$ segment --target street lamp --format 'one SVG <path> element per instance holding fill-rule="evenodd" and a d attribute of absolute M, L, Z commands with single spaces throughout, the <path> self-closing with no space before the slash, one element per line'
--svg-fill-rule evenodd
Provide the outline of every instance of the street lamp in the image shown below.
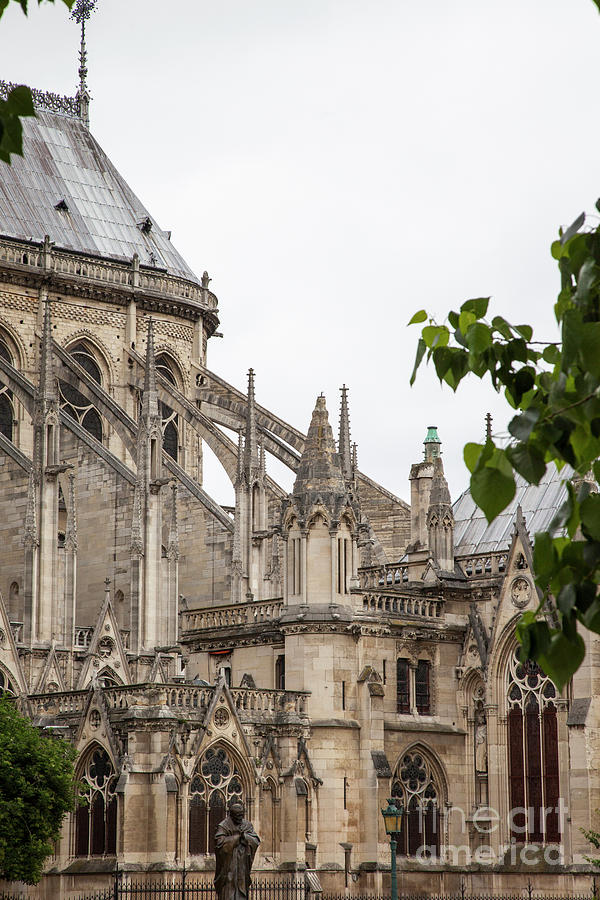
<path fill-rule="evenodd" d="M 396 835 L 400 833 L 404 808 L 402 804 L 397 807 L 393 798 L 389 798 L 387 809 L 382 809 L 381 812 L 384 818 L 386 833 L 390 838 L 391 862 L 391 900 L 398 900 L 397 872 L 396 855 Z"/>

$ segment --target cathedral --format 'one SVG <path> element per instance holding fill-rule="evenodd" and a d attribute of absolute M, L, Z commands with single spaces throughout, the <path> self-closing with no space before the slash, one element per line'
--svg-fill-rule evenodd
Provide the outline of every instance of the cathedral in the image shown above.
<path fill-rule="evenodd" d="M 251 368 L 244 393 L 209 368 L 209 344 L 219 325 L 218 302 L 206 273 L 197 277 L 95 141 L 89 129 L 86 80 L 74 99 L 34 90 L 37 115 L 24 124 L 24 154 L 0 169 L 0 684 L 39 728 L 73 742 L 86 801 L 68 817 L 36 897 L 52 898 L 107 885 L 116 867 L 139 877 L 167 878 L 176 871 L 210 879 L 214 871 L 214 832 L 231 798 L 241 798 L 261 840 L 254 871 L 263 878 L 294 877 L 324 891 L 359 895 L 390 890 L 390 845 L 381 811 L 391 798 L 402 813 L 396 848 L 401 892 L 518 892 L 530 881 L 544 892 L 588 891 L 592 880 L 583 828 L 596 828 L 600 794 L 600 640 L 586 633 L 586 660 L 561 696 L 537 665 L 518 660 L 515 629 L 522 611 L 538 607 L 532 560 L 532 536 L 548 527 L 566 492 L 563 477 L 551 469 L 537 488 L 520 482 L 513 504 L 489 526 L 467 490 L 453 503 L 444 474 L 442 441 L 429 422 L 407 478 L 407 502 L 359 471 L 350 432 L 349 394 L 317 398 L 305 432 L 259 404 L 260 384 Z M 202 446 L 214 452 L 235 489 L 235 507 L 222 507 L 203 489 Z M 281 488 L 268 471 L 272 457 L 295 473 L 292 493 Z M 0 81 L 2 99 L 12 86 Z"/>

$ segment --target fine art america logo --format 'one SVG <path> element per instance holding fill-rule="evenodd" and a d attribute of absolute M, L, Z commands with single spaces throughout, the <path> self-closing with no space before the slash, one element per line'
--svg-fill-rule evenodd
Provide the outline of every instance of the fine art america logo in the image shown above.
<path fill-rule="evenodd" d="M 542 861 L 548 865 L 562 866 L 564 859 L 560 836 L 565 833 L 565 823 L 568 816 L 568 808 L 561 798 L 557 807 L 515 807 L 506 814 L 506 828 L 502 831 L 511 838 L 504 842 L 498 842 L 490 837 L 501 830 L 502 817 L 493 807 L 481 806 L 468 818 L 460 807 L 451 807 L 448 811 L 448 831 L 451 836 L 472 834 L 470 843 L 449 843 L 439 851 L 436 830 L 438 820 L 436 816 L 428 817 L 425 810 L 419 810 L 419 831 L 421 835 L 425 834 L 431 843 L 425 842 L 409 855 L 423 865 L 429 865 L 442 863 L 459 866 L 470 865 L 494 866 L 499 865 L 539 865 Z M 559 835 L 558 840 L 550 840 L 544 837 L 550 830 Z M 554 825 L 548 829 L 549 821 Z"/>

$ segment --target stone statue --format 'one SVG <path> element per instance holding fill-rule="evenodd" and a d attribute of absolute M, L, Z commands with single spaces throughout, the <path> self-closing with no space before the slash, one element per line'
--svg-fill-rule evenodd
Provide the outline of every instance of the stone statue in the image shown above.
<path fill-rule="evenodd" d="M 485 716 L 482 712 L 477 718 L 475 730 L 475 755 L 476 771 L 479 773 L 486 773 L 488 768 L 487 751 L 487 728 Z"/>
<path fill-rule="evenodd" d="M 251 823 L 244 819 L 244 804 L 235 800 L 229 804 L 229 814 L 218 826 L 215 834 L 216 864 L 215 884 L 218 900 L 247 900 L 251 881 L 250 873 L 255 854 L 260 841 Z"/>

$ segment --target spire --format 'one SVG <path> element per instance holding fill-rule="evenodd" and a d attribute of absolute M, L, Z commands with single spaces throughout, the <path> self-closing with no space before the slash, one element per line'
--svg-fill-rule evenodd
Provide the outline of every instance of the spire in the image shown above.
<path fill-rule="evenodd" d="M 148 324 L 146 356 L 145 366 L 144 389 L 142 407 L 142 417 L 147 420 L 159 416 L 158 399 L 156 380 L 155 356 L 154 347 L 154 329 L 152 317 L 150 318 Z"/>
<path fill-rule="evenodd" d="M 343 476 L 346 482 L 351 481 L 353 476 L 352 469 L 351 451 L 350 430 L 348 403 L 347 396 L 348 390 L 345 384 L 340 388 L 341 394 L 341 401 L 339 427 L 339 434 L 338 449 Z"/>
<path fill-rule="evenodd" d="M 430 462 L 441 455 L 441 442 L 437 432 L 437 426 L 428 426 L 427 434 L 424 443 L 424 456 L 426 461 Z"/>
<path fill-rule="evenodd" d="M 486 426 L 485 430 L 486 434 L 486 443 L 492 441 L 492 425 L 493 419 L 491 413 L 488 412 L 485 417 Z"/>
<path fill-rule="evenodd" d="M 79 85 L 76 95 L 79 105 L 79 115 L 85 126 L 89 128 L 89 106 L 90 96 L 87 85 L 87 53 L 85 39 L 85 23 L 96 7 L 97 0 L 77 0 L 71 12 L 71 18 L 75 20 L 81 26 L 81 35 L 79 55 L 79 59 L 80 63 L 78 72 L 79 76 Z"/>
<path fill-rule="evenodd" d="M 38 395 L 39 399 L 49 402 L 58 402 L 57 384 L 54 371 L 54 367 L 52 343 L 52 330 L 50 304 L 49 298 L 45 300 L 42 340 L 40 372 L 40 381 L 38 391 Z"/>
<path fill-rule="evenodd" d="M 339 460 L 339 456 L 336 452 L 332 429 L 329 421 L 325 397 L 321 394 L 317 399 L 309 428 L 305 445 L 297 471 L 297 475 L 293 490 L 294 496 L 310 491 L 341 494 L 345 493 L 345 487 Z"/>
<path fill-rule="evenodd" d="M 358 470 L 357 451 L 357 443 L 355 442 L 352 446 L 352 464 L 353 474 L 355 477 Z"/>
<path fill-rule="evenodd" d="M 430 497 L 430 507 L 444 505 L 451 506 L 451 500 L 448 485 L 444 473 L 443 465 L 441 457 L 434 458 L 434 471 L 431 488 Z"/>
<path fill-rule="evenodd" d="M 246 425 L 244 463 L 246 471 L 259 468 L 259 461 L 257 437 L 254 379 L 254 370 L 250 368 L 248 374 L 248 388 L 246 418 Z"/>

